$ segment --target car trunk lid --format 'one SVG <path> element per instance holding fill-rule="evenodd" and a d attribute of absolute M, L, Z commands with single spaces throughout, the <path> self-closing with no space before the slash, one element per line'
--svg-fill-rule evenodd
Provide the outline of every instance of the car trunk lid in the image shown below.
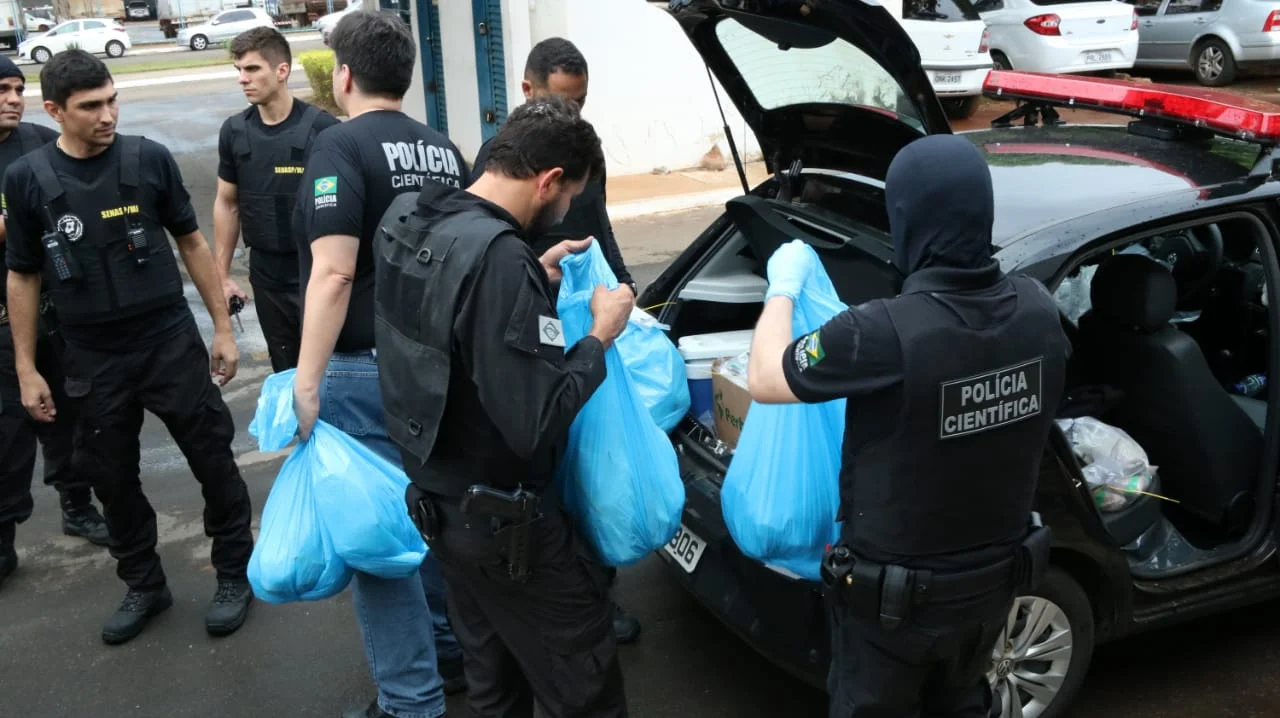
<path fill-rule="evenodd" d="M 928 134 L 944 134 L 952 132 L 922 64 L 916 47 L 900 23 L 881 6 L 852 0 L 669 0 L 668 8 L 755 134 L 771 172 L 777 164 L 799 160 L 806 166 L 849 171 L 882 180 L 895 153 L 908 143 Z"/>
<path fill-rule="evenodd" d="M 1126 3 L 1112 1 L 1102 2 L 1094 0 L 1033 0 L 1033 7 L 1038 14 L 1058 16 L 1058 30 L 1063 37 L 1075 42 L 1088 42 L 1123 36 L 1131 30 L 1134 17 L 1134 7 Z"/>

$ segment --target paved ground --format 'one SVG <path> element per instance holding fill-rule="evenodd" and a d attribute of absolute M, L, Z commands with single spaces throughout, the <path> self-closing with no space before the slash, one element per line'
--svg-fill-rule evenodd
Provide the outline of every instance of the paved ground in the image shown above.
<path fill-rule="evenodd" d="M 59 535 L 54 492 L 37 488 L 35 517 L 19 531 L 22 565 L 0 594 L 0 714 L 7 716 L 127 716 L 139 718 L 257 718 L 261 716 L 336 716 L 340 708 L 365 703 L 371 691 L 347 592 L 326 602 L 274 606 L 258 603 L 248 625 L 234 637 L 214 641 L 203 632 L 202 615 L 214 585 L 201 524 L 199 490 L 161 426 L 151 419 L 144 428 L 143 481 L 160 518 L 161 546 L 177 605 L 130 645 L 109 649 L 97 639 L 101 623 L 123 593 L 106 552 Z M 1074 716 L 1128 716 L 1132 718 L 1259 718 L 1280 715 L 1280 628 L 1274 603 L 1123 642 L 1100 650 Z M 825 716 L 823 695 L 777 672 L 731 636 L 669 580 L 663 563 L 652 557 L 620 574 L 618 596 L 645 624 L 640 644 L 622 650 L 633 714 L 639 718 Z M 222 118 L 244 105 L 230 82 L 201 82 L 172 87 L 123 89 L 121 131 L 144 133 L 173 147 L 208 232 L 215 170 L 214 134 Z M 247 431 L 261 379 L 268 372 L 252 311 L 247 311 L 241 345 L 245 360 L 239 376 L 224 392 L 239 429 L 235 448 L 259 513 L 281 459 L 258 454 Z M 716 213 L 711 209 L 617 223 L 618 236 L 640 284 L 648 283 Z M 470 716 L 460 699 L 450 701 L 451 716 Z M 186 111 L 196 97 L 203 109 Z M 205 316 L 196 299 L 196 317 Z"/>

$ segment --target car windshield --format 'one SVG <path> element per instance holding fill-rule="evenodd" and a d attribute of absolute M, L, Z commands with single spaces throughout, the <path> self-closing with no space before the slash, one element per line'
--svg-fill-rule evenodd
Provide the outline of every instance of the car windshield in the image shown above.
<path fill-rule="evenodd" d="M 896 80 L 878 63 L 855 46 L 837 37 L 822 47 L 784 49 L 728 17 L 716 25 L 717 38 L 761 107 L 768 110 L 794 105 L 816 103 L 859 106 L 892 113 L 916 129 L 924 129 L 918 110 Z"/>
<path fill-rule="evenodd" d="M 982 19 L 974 7 L 968 0 L 903 0 L 902 7 L 902 18 L 910 20 L 962 21 L 977 21 Z"/>

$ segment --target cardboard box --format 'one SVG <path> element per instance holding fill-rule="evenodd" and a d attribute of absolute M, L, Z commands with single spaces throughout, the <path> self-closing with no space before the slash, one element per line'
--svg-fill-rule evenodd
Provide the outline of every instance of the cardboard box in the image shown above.
<path fill-rule="evenodd" d="M 712 370 L 712 387 L 716 436 L 731 448 L 735 448 L 751 403 L 746 377 L 724 374 L 720 372 L 721 361 L 715 361 Z"/>

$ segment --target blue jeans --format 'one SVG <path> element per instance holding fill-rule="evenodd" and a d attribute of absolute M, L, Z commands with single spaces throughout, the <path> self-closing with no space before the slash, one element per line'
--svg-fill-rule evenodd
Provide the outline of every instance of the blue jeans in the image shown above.
<path fill-rule="evenodd" d="M 356 571 L 353 579 L 353 597 L 370 669 L 378 690 L 378 705 L 396 718 L 436 718 L 446 712 L 443 682 L 437 670 L 437 656 L 443 660 L 460 660 L 461 650 L 446 617 L 445 583 L 435 555 L 429 551 L 419 571 L 420 579 L 385 579 Z M 354 354 L 333 354 L 319 392 L 320 403 L 319 418 L 348 434 L 397 466 L 403 466 L 400 452 L 385 431 L 376 357 L 372 351 Z"/>

